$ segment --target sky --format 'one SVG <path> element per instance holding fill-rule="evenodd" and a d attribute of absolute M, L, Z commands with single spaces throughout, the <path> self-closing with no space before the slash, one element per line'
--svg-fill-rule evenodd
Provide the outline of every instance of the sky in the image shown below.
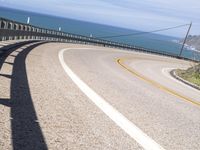
<path fill-rule="evenodd" d="M 200 35 L 200 0 L 0 0 L 0 6 L 19 9 L 35 12 L 53 15 L 69 18 L 110 25 L 132 29 L 148 31 L 184 24 L 190 23 L 192 20 L 193 24 L 190 34 Z M 186 33 L 188 27 L 179 29 L 167 31 L 166 34 L 180 36 L 184 36 Z"/>

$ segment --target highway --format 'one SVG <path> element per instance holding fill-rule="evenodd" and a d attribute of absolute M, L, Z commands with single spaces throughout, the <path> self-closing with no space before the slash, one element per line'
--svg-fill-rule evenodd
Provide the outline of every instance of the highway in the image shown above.
<path fill-rule="evenodd" d="M 28 44 L 15 50 L 11 50 L 7 55 L 4 55 L 0 62 L 0 149 L 32 149 L 30 150 L 39 149 L 86 149 L 113 150 L 117 149 L 122 150 L 137 149 L 193 150 L 200 149 L 200 91 L 192 88 L 171 77 L 170 70 L 177 68 L 188 68 L 193 64 L 187 61 L 161 56 L 136 52 L 93 46 L 80 45 L 76 44 L 49 43 L 43 44 L 38 43 L 36 44 Z"/>

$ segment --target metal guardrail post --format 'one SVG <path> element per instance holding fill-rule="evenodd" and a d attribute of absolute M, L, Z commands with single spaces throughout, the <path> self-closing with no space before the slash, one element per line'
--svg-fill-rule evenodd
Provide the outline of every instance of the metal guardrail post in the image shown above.
<path fill-rule="evenodd" d="M 173 54 L 173 55 L 169 53 L 153 50 L 143 48 L 132 45 L 129 45 L 121 43 L 109 41 L 106 40 L 93 38 L 85 36 L 72 34 L 53 30 L 49 29 L 42 28 L 26 24 L 21 23 L 6 19 L 2 18 L 0 18 L 0 41 L 9 40 L 25 39 L 36 40 L 56 41 L 59 42 L 79 43 L 85 44 L 96 45 L 107 47 L 117 48 L 133 50 L 141 51 L 151 53 L 165 55 L 165 56 L 178 57 Z"/>

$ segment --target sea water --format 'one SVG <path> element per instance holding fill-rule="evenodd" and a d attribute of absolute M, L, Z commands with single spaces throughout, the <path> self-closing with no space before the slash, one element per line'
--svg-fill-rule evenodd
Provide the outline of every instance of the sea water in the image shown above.
<path fill-rule="evenodd" d="M 0 7 L 0 17 L 1 17 L 13 20 L 20 22 L 26 23 L 28 18 L 30 17 L 30 24 L 33 25 L 41 27 L 46 28 L 57 30 L 61 29 L 61 30 L 65 32 L 88 36 L 90 36 L 98 38 L 102 38 L 108 40 L 119 42 L 146 48 L 158 51 L 169 53 L 171 53 L 175 55 L 179 55 L 181 47 L 181 44 L 174 42 L 179 40 L 180 39 L 175 36 L 177 35 L 168 36 L 160 34 L 145 34 L 130 36 L 125 36 L 109 38 L 105 38 L 105 37 L 110 36 L 130 34 L 141 32 L 141 31 L 134 30 L 99 24 L 76 20 L 60 17 L 41 14 L 13 9 L 8 8 Z M 187 58 L 198 59 L 200 59 L 200 53 L 191 50 L 187 48 L 185 48 L 182 55 L 183 56 Z"/>

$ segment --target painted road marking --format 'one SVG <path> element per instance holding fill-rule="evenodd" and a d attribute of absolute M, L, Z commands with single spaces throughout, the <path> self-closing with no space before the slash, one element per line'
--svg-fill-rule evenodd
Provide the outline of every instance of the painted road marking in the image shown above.
<path fill-rule="evenodd" d="M 100 109 L 112 120 L 122 129 L 130 136 L 136 141 L 146 150 L 164 150 L 161 146 L 154 141 L 148 136 L 140 129 L 135 125 L 119 112 L 114 108 L 100 96 L 85 83 L 68 67 L 64 60 L 64 52 L 73 49 L 71 48 L 66 48 L 68 49 L 64 49 L 60 50 L 59 54 L 59 59 L 61 64 L 63 68 L 67 74 L 72 80 L 87 97 Z M 76 49 L 82 49 L 80 48 L 73 48 Z"/>
<path fill-rule="evenodd" d="M 124 61 L 124 60 L 119 58 L 118 60 L 117 58 L 117 63 L 132 74 L 134 75 L 140 79 L 141 79 L 149 83 L 162 90 L 170 94 L 182 99 L 183 100 L 187 102 L 189 102 L 195 105 L 196 106 L 200 107 L 200 102 L 193 100 L 185 96 L 183 96 L 176 92 L 156 82 L 140 74 L 131 68 L 127 66 L 123 63 Z"/>
<path fill-rule="evenodd" d="M 170 75 L 169 72 L 170 71 L 174 69 L 177 69 L 175 68 L 162 68 L 162 72 L 165 76 L 174 81 L 177 82 L 177 83 L 182 85 L 190 89 L 191 90 L 196 91 L 194 92 L 198 92 L 200 91 L 196 89 L 178 80 Z"/>

